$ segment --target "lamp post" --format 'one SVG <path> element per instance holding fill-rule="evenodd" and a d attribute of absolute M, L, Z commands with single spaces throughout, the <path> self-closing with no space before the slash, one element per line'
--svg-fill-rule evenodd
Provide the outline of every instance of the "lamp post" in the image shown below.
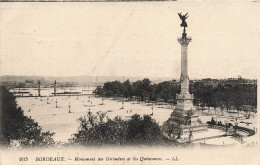
<path fill-rule="evenodd" d="M 235 135 L 237 135 L 237 131 L 238 125 L 237 118 L 236 116 L 235 129 Z"/>
<path fill-rule="evenodd" d="M 90 115 L 91 114 L 90 107 L 89 110 L 88 114 Z"/>
<path fill-rule="evenodd" d="M 192 133 L 193 129 L 191 126 L 189 129 L 190 134 L 189 137 L 189 142 L 191 142 L 193 138 L 193 137 Z"/>
<path fill-rule="evenodd" d="M 228 126 L 228 121 L 226 120 L 224 121 L 225 125 L 225 132 L 227 136 Z"/>
<path fill-rule="evenodd" d="M 153 104 L 151 108 L 152 110 L 151 116 L 153 116 L 153 107 L 154 109 Z"/>
<path fill-rule="evenodd" d="M 58 104 L 57 100 L 57 98 L 55 102 L 56 104 L 56 109 L 57 107 L 57 102 Z"/>
<path fill-rule="evenodd" d="M 221 105 L 221 109 L 222 115 L 223 116 L 224 107 L 225 106 Z"/>
<path fill-rule="evenodd" d="M 122 108 L 120 109 L 124 109 L 124 98 L 122 101 Z"/>

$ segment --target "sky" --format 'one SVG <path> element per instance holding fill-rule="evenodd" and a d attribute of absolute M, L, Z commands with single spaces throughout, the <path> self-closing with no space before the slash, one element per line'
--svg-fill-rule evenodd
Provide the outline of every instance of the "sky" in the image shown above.
<path fill-rule="evenodd" d="M 181 36 L 182 30 L 180 26 L 181 21 L 178 16 L 178 12 L 189 13 L 187 33 L 193 39 L 188 48 L 188 69 L 190 78 L 224 78 L 241 76 L 247 78 L 254 78 L 258 76 L 260 63 L 260 3 L 248 2 L 194 2 L 179 1 L 175 2 L 165 2 L 111 3 L 6 3 L 0 3 L 0 75 L 35 76 L 117 76 L 148 77 L 171 77 L 176 78 L 180 77 L 181 46 L 176 39 Z"/>

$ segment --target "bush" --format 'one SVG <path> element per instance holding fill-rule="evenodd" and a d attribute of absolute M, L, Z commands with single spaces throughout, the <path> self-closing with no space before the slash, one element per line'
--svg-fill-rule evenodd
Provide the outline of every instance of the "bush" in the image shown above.
<path fill-rule="evenodd" d="M 98 112 L 96 116 L 90 112 L 85 116 L 80 118 L 81 123 L 79 129 L 77 133 L 73 135 L 72 139 L 70 139 L 70 144 L 83 145 L 87 146 L 110 145 L 148 144 L 154 144 L 162 141 L 162 134 L 159 126 L 156 122 L 152 120 L 150 116 L 144 115 L 142 119 L 139 114 L 133 115 L 130 120 L 123 120 L 119 117 L 115 117 L 113 120 L 108 118 L 104 113 Z"/>
<path fill-rule="evenodd" d="M 216 125 L 216 120 L 215 122 L 214 118 L 211 119 L 211 124 L 214 125 Z"/>
<path fill-rule="evenodd" d="M 216 124 L 219 126 L 223 126 L 222 122 L 220 121 Z"/>
<path fill-rule="evenodd" d="M 227 125 L 230 129 L 231 125 L 233 128 L 233 124 L 229 123 Z"/>
<path fill-rule="evenodd" d="M 121 119 L 117 117 L 113 120 L 107 118 L 107 121 L 104 121 L 105 117 L 105 113 L 99 112 L 95 115 L 90 112 L 86 116 L 82 117 L 79 119 L 81 124 L 79 128 L 78 133 L 74 134 L 72 139 L 70 139 L 71 144 L 84 145 L 94 145 L 113 144 L 119 145 L 125 143 L 126 135 L 126 122 Z"/>
<path fill-rule="evenodd" d="M 129 143 L 138 144 L 152 144 L 159 143 L 161 142 L 163 138 L 161 130 L 158 124 L 148 115 L 144 115 L 143 118 L 139 117 L 141 116 L 136 114 L 132 116 L 131 120 L 129 120 L 128 124 L 128 128 L 127 139 Z"/>
<path fill-rule="evenodd" d="M 212 117 L 211 121 L 207 121 L 206 123 L 212 125 L 217 125 L 217 124 L 213 117 Z"/>

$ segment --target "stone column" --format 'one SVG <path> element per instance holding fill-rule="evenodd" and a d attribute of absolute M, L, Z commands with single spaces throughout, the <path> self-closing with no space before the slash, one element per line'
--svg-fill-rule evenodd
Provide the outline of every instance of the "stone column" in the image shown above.
<path fill-rule="evenodd" d="M 56 81 L 55 79 L 54 86 L 54 96 L 56 96 Z"/>
<path fill-rule="evenodd" d="M 193 101 L 193 96 L 189 94 L 189 84 L 188 69 L 188 65 L 187 50 L 189 42 L 191 42 L 191 38 L 187 38 L 178 38 L 178 41 L 181 45 L 181 74 L 180 78 L 181 84 L 181 90 L 180 94 L 177 94 L 176 97 L 177 101 L 177 105 L 175 109 L 182 110 L 187 111 L 185 110 L 190 110 L 193 108 L 193 104 L 192 99 Z"/>
<path fill-rule="evenodd" d="M 180 76 L 181 84 L 181 94 L 186 95 L 184 94 L 189 94 L 189 84 L 188 69 L 188 65 L 187 50 L 189 42 L 191 42 L 191 38 L 179 38 L 178 41 L 181 45 L 181 78 Z"/>
<path fill-rule="evenodd" d="M 38 80 L 38 96 L 40 97 L 41 96 L 40 91 L 41 90 L 40 87 L 41 82 L 42 81 Z"/>

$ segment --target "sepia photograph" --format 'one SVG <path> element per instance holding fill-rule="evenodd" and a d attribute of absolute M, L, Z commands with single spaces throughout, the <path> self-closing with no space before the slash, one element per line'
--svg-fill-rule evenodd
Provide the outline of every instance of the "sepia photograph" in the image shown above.
<path fill-rule="evenodd" d="M 260 1 L 245 0 L 241 1 L 198 1 L 178 0 L 174 1 L 132 2 L 84 1 L 52 2 L 18 1 L 14 2 L 9 1 L 0 2 L 0 165 L 59 164 L 177 164 L 188 165 L 192 164 L 237 165 L 260 165 L 258 98 L 258 80 L 260 73 Z"/>

